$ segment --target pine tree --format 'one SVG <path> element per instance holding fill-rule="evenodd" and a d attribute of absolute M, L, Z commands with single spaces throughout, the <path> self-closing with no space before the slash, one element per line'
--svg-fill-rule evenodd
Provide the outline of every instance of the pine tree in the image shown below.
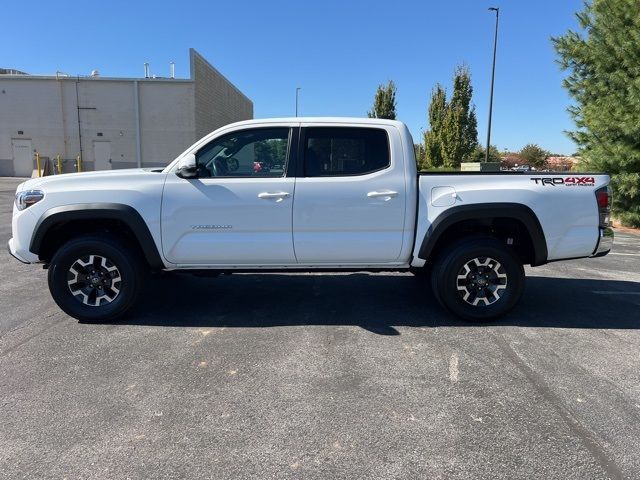
<path fill-rule="evenodd" d="M 569 31 L 562 36 L 552 39 L 562 68 L 570 72 L 563 84 L 577 103 L 568 109 L 578 127 L 568 135 L 579 145 L 583 168 L 611 173 L 614 192 L 613 210 L 623 223 L 633 226 L 640 226 L 640 19 L 637 0 L 591 0 L 577 16 L 581 32 Z"/>
<path fill-rule="evenodd" d="M 461 66 L 456 69 L 454 76 L 454 87 L 452 97 L 449 103 L 444 123 L 443 138 L 443 159 L 446 167 L 459 167 L 461 162 L 469 158 L 478 144 L 477 137 L 477 121 L 475 113 L 475 106 L 471 103 L 473 91 L 469 70 L 466 66 Z"/>
<path fill-rule="evenodd" d="M 386 85 L 379 85 L 376 92 L 373 105 L 372 110 L 368 112 L 368 118 L 379 118 L 395 120 L 396 118 L 396 87 L 393 81 L 390 80 Z"/>
<path fill-rule="evenodd" d="M 467 67 L 461 66 L 456 69 L 453 81 L 453 92 L 450 102 L 446 98 L 446 92 L 439 83 L 433 90 L 429 107 L 429 130 L 424 134 L 425 150 L 425 159 L 422 168 L 436 168 L 440 167 L 457 168 L 461 162 L 470 158 L 478 145 L 477 136 L 477 121 L 475 113 L 475 107 L 472 103 L 473 90 L 469 71 Z"/>
<path fill-rule="evenodd" d="M 443 166 L 441 133 L 447 108 L 446 93 L 440 84 L 437 84 L 432 91 L 428 112 L 428 116 L 430 129 L 424 133 L 424 145 L 425 151 L 422 164 L 419 166 L 424 169 L 433 168 L 438 168 Z"/>

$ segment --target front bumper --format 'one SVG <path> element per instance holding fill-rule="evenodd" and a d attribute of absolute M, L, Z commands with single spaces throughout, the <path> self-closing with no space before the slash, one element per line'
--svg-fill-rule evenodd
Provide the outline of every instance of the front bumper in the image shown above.
<path fill-rule="evenodd" d="M 604 228 L 600 228 L 599 232 L 599 236 L 598 243 L 591 257 L 599 257 L 604 256 L 609 253 L 612 248 L 614 240 L 614 230 L 609 227 Z"/>
<path fill-rule="evenodd" d="M 21 256 L 18 252 L 15 247 L 14 240 L 12 237 L 8 242 L 7 245 L 7 249 L 10 255 L 12 256 L 21 262 L 26 264 L 33 263 L 29 261 Z"/>

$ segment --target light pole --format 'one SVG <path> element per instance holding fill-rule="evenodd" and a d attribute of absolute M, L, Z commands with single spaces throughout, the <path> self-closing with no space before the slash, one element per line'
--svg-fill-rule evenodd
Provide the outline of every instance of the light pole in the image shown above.
<path fill-rule="evenodd" d="M 493 94 L 494 90 L 495 70 L 496 59 L 497 41 L 498 32 L 499 12 L 499 8 L 495 7 L 491 7 L 487 10 L 491 11 L 495 11 L 496 16 L 494 40 L 493 57 L 492 72 L 490 92 L 488 124 L 487 139 L 485 154 L 485 162 L 489 162 L 489 156 L 491 133 L 492 114 Z"/>
<path fill-rule="evenodd" d="M 301 89 L 301 87 L 297 87 L 296 89 L 295 104 L 295 116 L 298 117 L 298 100 L 299 92 Z"/>

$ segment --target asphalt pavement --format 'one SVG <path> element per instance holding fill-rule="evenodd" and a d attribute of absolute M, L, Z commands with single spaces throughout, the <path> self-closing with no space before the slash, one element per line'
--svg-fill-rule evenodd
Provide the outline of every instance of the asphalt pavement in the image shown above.
<path fill-rule="evenodd" d="M 123 322 L 97 325 L 78 322 L 62 313 L 48 295 L 45 271 L 38 265 L 22 265 L 0 250 L 0 478 L 210 478 L 214 479 L 275 478 L 504 478 L 579 479 L 640 478 L 640 234 L 618 232 L 613 252 L 603 258 L 554 263 L 529 269 L 524 298 L 511 315 L 490 325 L 472 325 L 443 314 L 424 283 L 409 274 L 234 274 L 209 279 L 174 274 L 148 282 L 141 302 Z M 0 179 L 0 242 L 5 245 L 10 236 L 11 207 L 17 179 Z"/>

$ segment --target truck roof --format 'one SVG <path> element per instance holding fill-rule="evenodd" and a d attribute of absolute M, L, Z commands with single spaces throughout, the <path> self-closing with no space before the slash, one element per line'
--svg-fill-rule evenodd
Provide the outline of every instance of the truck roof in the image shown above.
<path fill-rule="evenodd" d="M 233 123 L 229 125 L 248 125 L 270 123 L 346 123 L 357 124 L 380 125 L 392 125 L 398 127 L 403 127 L 404 123 L 400 121 L 377 118 L 357 117 L 283 117 L 281 118 L 261 118 L 241 121 Z"/>

